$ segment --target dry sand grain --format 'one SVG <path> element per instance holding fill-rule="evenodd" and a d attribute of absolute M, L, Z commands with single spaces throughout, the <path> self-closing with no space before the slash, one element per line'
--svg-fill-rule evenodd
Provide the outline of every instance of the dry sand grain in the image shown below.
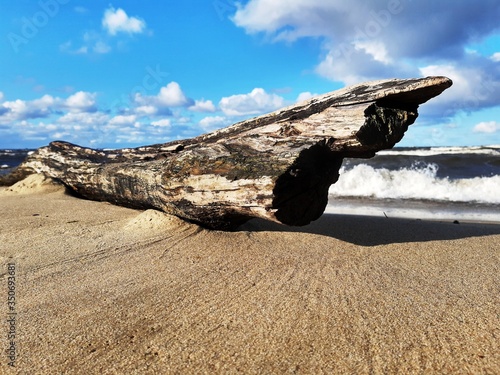
<path fill-rule="evenodd" d="M 500 225 L 460 224 L 348 216 L 325 215 L 311 226 L 293 229 L 255 220 L 233 233 L 206 230 L 155 211 L 138 211 L 70 197 L 60 188 L 35 176 L 10 190 L 0 191 L 0 254 L 3 291 L 6 300 L 7 263 L 16 263 L 16 291 L 18 315 L 16 372 L 24 374 L 79 374 L 242 373 L 357 374 L 418 373 L 500 373 Z M 0 372 L 10 372 L 5 354 L 0 360 Z M 6 334 L 1 334 L 0 345 L 7 347 Z M 7 316 L 6 302 L 0 305 L 0 313 Z"/>

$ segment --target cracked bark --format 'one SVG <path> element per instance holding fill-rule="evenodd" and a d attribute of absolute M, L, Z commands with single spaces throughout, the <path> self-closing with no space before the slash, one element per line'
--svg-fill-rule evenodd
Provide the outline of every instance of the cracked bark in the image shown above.
<path fill-rule="evenodd" d="M 11 175 L 0 177 L 0 185 L 10 185 L 32 173 L 42 173 L 61 182 L 77 195 L 89 199 L 108 202 L 134 208 L 155 208 L 213 229 L 233 229 L 250 218 L 259 217 L 289 225 L 305 225 L 321 216 L 327 204 L 329 187 L 338 180 L 340 167 L 345 157 L 371 158 L 379 150 L 391 148 L 401 140 L 406 130 L 417 118 L 419 105 L 438 95 L 453 83 L 446 77 L 429 77 L 420 79 L 379 81 L 360 84 L 320 96 L 273 113 L 254 118 L 196 138 L 136 148 L 105 151 L 86 148 L 64 142 L 56 141 L 30 155 Z"/>

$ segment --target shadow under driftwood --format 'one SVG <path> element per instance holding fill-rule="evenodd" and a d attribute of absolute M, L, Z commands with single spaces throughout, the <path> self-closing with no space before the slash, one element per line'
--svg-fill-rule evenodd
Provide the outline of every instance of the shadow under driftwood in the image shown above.
<path fill-rule="evenodd" d="M 300 227 L 290 227 L 259 219 L 252 220 L 239 227 L 238 231 L 300 232 L 327 236 L 358 245 L 363 246 L 374 246 L 395 243 L 418 242 L 451 240 L 500 234 L 500 224 L 468 223 L 457 223 L 441 221 L 434 221 L 415 219 L 391 218 L 367 216 L 347 215 L 325 214 L 318 220 L 306 226 Z"/>

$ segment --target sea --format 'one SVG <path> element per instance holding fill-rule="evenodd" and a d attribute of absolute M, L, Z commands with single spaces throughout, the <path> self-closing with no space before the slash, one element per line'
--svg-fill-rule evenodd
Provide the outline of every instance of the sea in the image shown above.
<path fill-rule="evenodd" d="M 345 159 L 340 172 L 340 178 L 329 190 L 329 202 L 325 212 L 336 214 L 349 214 L 399 218 L 413 218 L 431 220 L 449 220 L 455 222 L 467 221 L 500 223 L 500 145 L 470 147 L 436 147 L 396 148 L 378 152 L 375 157 L 368 159 Z M 29 149 L 0 150 L 0 174 L 7 174 L 16 166 L 20 164 L 28 154 L 34 151 Z"/>
<path fill-rule="evenodd" d="M 467 221 L 500 223 L 500 145 L 475 147 L 438 147 L 396 148 L 378 152 L 376 156 L 370 159 L 346 159 L 341 167 L 339 180 L 330 188 L 328 205 L 326 211 L 330 213 L 364 215 L 386 217 L 413 218 L 456 222 Z"/>

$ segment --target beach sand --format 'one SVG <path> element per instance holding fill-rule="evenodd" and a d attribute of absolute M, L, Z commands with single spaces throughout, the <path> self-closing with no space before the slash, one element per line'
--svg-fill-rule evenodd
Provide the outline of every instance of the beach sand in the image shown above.
<path fill-rule="evenodd" d="M 153 210 L 140 211 L 79 199 L 66 194 L 63 188 L 36 176 L 9 190 L 4 188 L 0 192 L 0 240 L 2 320 L 0 371 L 37 374 L 105 374 L 230 373 L 261 374 L 299 373 L 304 374 L 475 373 L 500 374 L 500 225 L 443 222 L 341 215 L 326 215 L 308 227 L 290 228 L 253 219 L 235 232 L 210 231 Z M 9 263 L 14 265 L 17 320 L 15 327 L 16 367 L 11 371 L 7 354 L 7 280 Z"/>

